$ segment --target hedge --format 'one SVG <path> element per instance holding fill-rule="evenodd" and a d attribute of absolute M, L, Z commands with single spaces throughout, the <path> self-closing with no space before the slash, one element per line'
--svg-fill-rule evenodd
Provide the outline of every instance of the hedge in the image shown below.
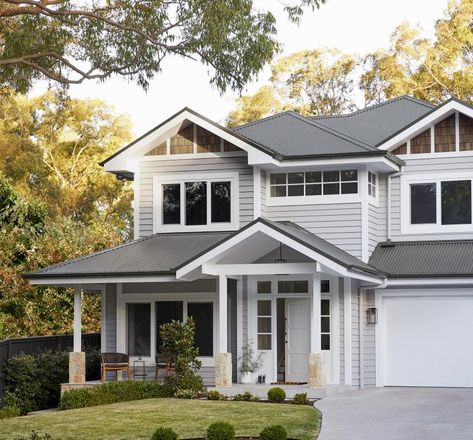
<path fill-rule="evenodd" d="M 165 397 L 171 397 L 173 393 L 172 389 L 164 385 L 159 384 L 155 382 L 146 382 L 122 381 L 120 382 L 111 382 L 98 385 L 94 387 L 71 390 L 64 393 L 61 398 L 59 405 L 59 410 L 65 410 L 79 408 L 89 407 L 120 402 Z"/>

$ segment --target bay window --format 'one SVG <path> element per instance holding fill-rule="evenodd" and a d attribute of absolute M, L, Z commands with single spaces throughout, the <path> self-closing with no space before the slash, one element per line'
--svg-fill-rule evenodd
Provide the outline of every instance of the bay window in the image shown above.
<path fill-rule="evenodd" d="M 213 225 L 213 229 L 227 230 L 236 228 L 238 219 L 238 173 L 228 173 L 224 175 L 213 175 L 207 178 L 198 177 L 192 178 L 176 178 L 156 176 L 154 180 L 154 233 L 163 230 L 181 231 L 190 230 L 206 230 L 206 226 Z"/>

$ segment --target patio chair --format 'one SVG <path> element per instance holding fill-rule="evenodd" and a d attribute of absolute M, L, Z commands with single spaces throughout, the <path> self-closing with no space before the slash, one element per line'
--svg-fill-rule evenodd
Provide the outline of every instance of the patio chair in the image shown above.
<path fill-rule="evenodd" d="M 114 371 L 116 380 L 118 380 L 118 371 L 127 371 L 128 381 L 131 377 L 130 374 L 129 357 L 127 354 L 121 353 L 101 353 L 101 381 L 105 383 L 107 371 Z"/>
<path fill-rule="evenodd" d="M 175 372 L 175 364 L 176 360 L 174 355 L 170 355 L 165 353 L 158 353 L 155 357 L 156 370 L 155 371 L 155 380 L 158 381 L 158 374 L 160 369 L 162 370 L 164 369 L 168 375 Z"/>

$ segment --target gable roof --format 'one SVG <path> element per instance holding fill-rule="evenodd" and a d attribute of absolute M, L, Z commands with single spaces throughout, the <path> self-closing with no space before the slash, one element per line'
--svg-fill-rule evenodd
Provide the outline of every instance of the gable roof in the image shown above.
<path fill-rule="evenodd" d="M 125 276 L 164 275 L 174 275 L 178 270 L 232 238 L 237 237 L 244 231 L 259 223 L 266 225 L 338 264 L 348 269 L 352 269 L 374 275 L 380 275 L 376 269 L 292 222 L 274 222 L 262 218 L 258 218 L 236 232 L 205 232 L 159 233 L 105 250 L 50 266 L 31 273 L 25 274 L 24 277 L 33 281 L 45 279 L 83 278 Z"/>
<path fill-rule="evenodd" d="M 389 242 L 379 243 L 373 252 L 369 261 L 370 265 L 385 273 L 391 278 L 449 277 L 473 276 L 473 240 L 453 240 L 451 241 L 422 241 L 400 242 Z"/>
<path fill-rule="evenodd" d="M 328 127 L 335 129 L 373 146 L 376 146 L 414 121 L 428 114 L 435 106 L 427 102 L 405 95 L 344 115 L 315 117 L 314 120 Z"/>

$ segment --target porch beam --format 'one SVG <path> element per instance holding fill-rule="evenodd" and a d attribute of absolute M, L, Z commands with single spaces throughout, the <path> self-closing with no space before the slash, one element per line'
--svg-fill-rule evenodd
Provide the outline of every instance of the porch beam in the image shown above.
<path fill-rule="evenodd" d="M 310 274 L 320 272 L 320 267 L 319 263 L 270 263 L 266 264 L 202 264 L 202 274 L 218 276 L 227 275 L 274 275 L 297 274 Z"/>
<path fill-rule="evenodd" d="M 74 303 L 73 326 L 73 352 L 81 352 L 81 319 L 82 297 L 82 291 L 81 286 L 76 286 L 74 292 Z"/>

